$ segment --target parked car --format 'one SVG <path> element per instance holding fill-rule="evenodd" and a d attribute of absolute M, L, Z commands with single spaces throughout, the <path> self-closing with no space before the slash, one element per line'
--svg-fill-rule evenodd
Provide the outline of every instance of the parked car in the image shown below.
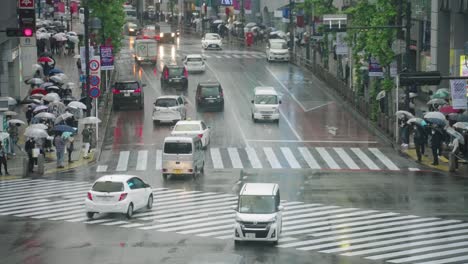
<path fill-rule="evenodd" d="M 205 82 L 203 83 L 199 83 L 197 87 L 196 94 L 196 99 L 197 109 L 215 109 L 219 111 L 224 111 L 224 96 L 222 87 L 219 82 Z"/>
<path fill-rule="evenodd" d="M 177 65 L 171 64 L 173 65 L 165 65 L 163 68 L 161 76 L 161 88 L 163 89 L 167 87 L 167 86 L 180 87 L 178 88 L 188 89 L 188 72 L 185 66 Z"/>
<path fill-rule="evenodd" d="M 99 213 L 121 213 L 125 214 L 127 218 L 131 218 L 134 212 L 144 208 L 151 209 L 153 205 L 153 196 L 151 186 L 138 177 L 131 175 L 105 175 L 96 180 L 91 188 L 88 192 L 85 201 L 85 208 L 86 214 L 89 219 L 93 218 L 94 214 Z"/>
<path fill-rule="evenodd" d="M 172 95 L 174 96 L 162 96 L 157 98 L 154 104 L 152 118 L 155 124 L 158 124 L 162 122 L 176 123 L 178 121 L 186 119 L 186 103 L 182 96 Z"/>
<path fill-rule="evenodd" d="M 113 108 L 116 110 L 120 109 L 122 106 L 126 106 L 130 104 L 133 104 L 139 107 L 139 109 L 143 109 L 144 105 L 144 94 L 143 87 L 146 87 L 146 84 L 140 84 L 140 82 L 135 80 L 126 80 L 122 81 L 117 81 L 112 88 L 113 98 Z"/>
<path fill-rule="evenodd" d="M 183 63 L 186 68 L 187 68 L 188 72 L 204 72 L 206 67 L 205 64 L 205 60 L 203 56 L 199 54 L 189 54 L 191 55 L 187 55 L 183 60 Z"/>
<path fill-rule="evenodd" d="M 202 48 L 206 50 L 207 49 L 222 49 L 222 39 L 219 34 L 213 33 L 206 33 L 202 39 Z"/>
<path fill-rule="evenodd" d="M 189 120 L 185 121 L 178 121 L 174 127 L 171 133 L 172 136 L 196 136 L 200 138 L 202 142 L 202 147 L 205 148 L 207 147 L 210 141 L 210 129 L 203 121 L 197 120 L 193 120 L 187 121 Z"/>

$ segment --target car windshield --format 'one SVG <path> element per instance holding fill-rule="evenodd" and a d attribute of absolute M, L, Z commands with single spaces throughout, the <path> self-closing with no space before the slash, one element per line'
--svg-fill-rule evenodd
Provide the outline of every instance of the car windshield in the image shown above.
<path fill-rule="evenodd" d="M 179 76 L 183 75 L 183 68 L 168 68 L 169 74 L 169 76 Z"/>
<path fill-rule="evenodd" d="M 277 96 L 275 95 L 256 95 L 255 98 L 254 103 L 257 104 L 277 104 L 278 102 Z"/>
<path fill-rule="evenodd" d="M 246 195 L 241 195 L 239 201 L 239 213 L 262 214 L 270 214 L 276 212 L 275 203 L 275 196 L 268 196 Z"/>
<path fill-rule="evenodd" d="M 134 10 L 127 10 L 125 11 L 127 16 L 134 17 L 138 16 L 137 15 L 137 12 Z"/>
<path fill-rule="evenodd" d="M 198 124 L 179 124 L 174 127 L 174 131 L 200 131 L 200 125 Z"/>
<path fill-rule="evenodd" d="M 201 94 L 204 96 L 218 96 L 219 94 L 219 87 L 215 86 L 211 87 L 202 87 L 201 90 Z"/>
<path fill-rule="evenodd" d="M 139 88 L 139 87 L 138 83 L 134 82 L 127 82 L 129 83 L 123 82 L 125 83 L 116 83 L 115 85 L 115 89 L 122 90 L 135 90 Z"/>
<path fill-rule="evenodd" d="M 210 40 L 219 40 L 220 38 L 220 36 L 218 35 L 211 34 L 207 34 L 205 37 L 205 39 Z"/>
<path fill-rule="evenodd" d="M 109 192 L 107 193 L 114 192 L 120 192 L 124 191 L 124 187 L 122 182 L 104 181 L 100 181 L 98 182 L 97 182 L 93 185 L 92 190 L 96 192 Z"/>
<path fill-rule="evenodd" d="M 164 153 L 169 154 L 191 154 L 192 152 L 192 147 L 191 143 L 173 142 L 166 142 L 164 146 Z"/>
<path fill-rule="evenodd" d="M 202 58 L 187 58 L 187 62 L 201 62 L 202 60 Z"/>
<path fill-rule="evenodd" d="M 287 49 L 287 47 L 286 43 L 274 42 L 272 43 L 271 44 L 271 49 Z"/>
<path fill-rule="evenodd" d="M 173 107 L 177 105 L 177 103 L 176 99 L 168 98 L 164 98 L 160 99 L 157 99 L 155 103 L 155 106 L 160 107 Z"/>

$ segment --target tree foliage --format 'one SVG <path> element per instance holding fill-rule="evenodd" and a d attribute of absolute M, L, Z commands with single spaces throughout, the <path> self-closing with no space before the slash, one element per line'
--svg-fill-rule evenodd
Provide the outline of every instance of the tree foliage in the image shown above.
<path fill-rule="evenodd" d="M 337 12 L 337 8 L 333 5 L 334 0 L 306 0 L 302 3 L 298 3 L 296 8 L 303 10 L 305 14 L 317 16 L 322 16 L 325 14 L 332 14 Z"/>
<path fill-rule="evenodd" d="M 103 27 L 99 35 L 103 37 L 97 37 L 97 41 L 102 44 L 103 38 L 104 36 L 104 41 L 107 39 L 111 39 L 114 50 L 114 54 L 120 50 L 122 37 L 122 29 L 125 23 L 125 15 L 123 7 L 125 0 L 87 0 L 89 5 L 90 10 L 94 10 L 90 16 L 100 18 Z"/>

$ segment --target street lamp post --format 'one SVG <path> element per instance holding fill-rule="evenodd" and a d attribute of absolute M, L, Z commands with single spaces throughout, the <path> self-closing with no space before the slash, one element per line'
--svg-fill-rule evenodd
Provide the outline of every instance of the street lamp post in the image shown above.
<path fill-rule="evenodd" d="M 293 10 L 295 2 L 293 1 L 295 0 L 289 0 L 289 18 L 290 36 L 290 43 L 292 51 L 294 51 L 294 31 L 293 14 Z"/>
<path fill-rule="evenodd" d="M 84 1 L 84 35 L 85 57 L 85 74 L 84 89 L 82 89 L 82 93 L 81 95 L 86 98 L 86 102 L 87 108 L 86 112 L 88 117 L 90 116 L 91 112 L 91 107 L 90 103 L 91 101 L 89 95 L 87 91 L 89 88 L 89 74 L 90 76 L 89 63 L 90 52 L 89 45 L 89 8 L 88 4 L 89 0 L 85 0 L 87 1 Z"/>

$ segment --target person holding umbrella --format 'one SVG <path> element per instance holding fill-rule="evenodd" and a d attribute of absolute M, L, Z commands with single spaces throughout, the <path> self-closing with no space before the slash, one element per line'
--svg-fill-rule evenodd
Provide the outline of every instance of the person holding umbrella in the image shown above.
<path fill-rule="evenodd" d="M 441 147 L 443 139 L 443 135 L 439 128 L 438 129 L 437 125 L 433 124 L 432 126 L 431 133 L 431 146 L 433 157 L 433 161 L 432 165 L 436 165 L 435 166 L 439 165 L 439 161 L 438 157 L 441 153 Z"/>
<path fill-rule="evenodd" d="M 7 167 L 7 154 L 3 145 L 1 141 L 0 142 L 0 175 L 2 175 L 1 169 L 2 165 L 4 166 L 5 174 L 8 175 L 9 175 L 9 173 Z"/>
<path fill-rule="evenodd" d="M 18 123 L 9 123 L 8 128 L 8 130 L 7 130 L 10 136 L 10 150 L 13 156 L 16 156 L 15 150 L 15 146 L 17 146 L 17 143 L 19 138 L 19 134 L 18 127 L 21 125 Z"/>
<path fill-rule="evenodd" d="M 56 149 L 57 164 L 57 168 L 64 168 L 63 164 L 64 160 L 64 154 L 66 145 L 66 141 L 62 138 L 62 136 L 60 132 L 58 132 L 55 137 L 54 140 L 54 145 Z"/>
<path fill-rule="evenodd" d="M 425 144 L 427 141 L 427 137 L 425 132 L 422 126 L 418 125 L 415 124 L 413 127 L 413 139 L 415 146 L 418 162 L 421 162 L 422 160 L 422 155 L 424 155 L 425 149 Z"/>
<path fill-rule="evenodd" d="M 30 105 L 28 105 L 26 112 L 26 117 L 28 125 L 30 125 L 32 117 L 33 117 L 33 107 Z"/>
<path fill-rule="evenodd" d="M 29 137 L 25 144 L 25 151 L 27 152 L 28 158 L 28 167 L 30 173 L 31 171 L 32 173 L 35 162 L 35 161 L 33 157 L 33 149 L 35 148 L 36 144 L 36 143 L 32 137 Z"/>

